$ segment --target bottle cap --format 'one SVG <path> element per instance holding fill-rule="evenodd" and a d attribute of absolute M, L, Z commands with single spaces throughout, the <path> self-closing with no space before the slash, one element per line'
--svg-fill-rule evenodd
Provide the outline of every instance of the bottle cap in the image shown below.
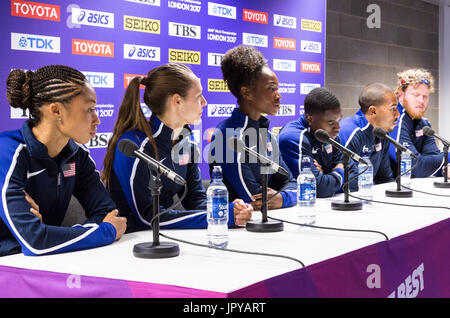
<path fill-rule="evenodd" d="M 213 168 L 212 175 L 212 179 L 222 179 L 222 170 L 220 166 L 214 166 Z"/>

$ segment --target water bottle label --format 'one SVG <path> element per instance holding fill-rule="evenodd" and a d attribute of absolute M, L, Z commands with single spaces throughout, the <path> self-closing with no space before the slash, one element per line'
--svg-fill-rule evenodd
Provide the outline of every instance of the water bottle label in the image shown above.
<path fill-rule="evenodd" d="M 401 172 L 402 174 L 409 170 L 411 165 L 410 162 L 405 161 L 401 161 Z"/>
<path fill-rule="evenodd" d="M 301 201 L 310 201 L 315 200 L 316 196 L 316 187 L 312 184 L 300 184 L 300 188 L 299 199 Z"/>
<path fill-rule="evenodd" d="M 211 217 L 215 219 L 223 219 L 227 218 L 228 214 L 228 200 L 225 196 L 224 198 L 212 198 L 212 213 Z"/>

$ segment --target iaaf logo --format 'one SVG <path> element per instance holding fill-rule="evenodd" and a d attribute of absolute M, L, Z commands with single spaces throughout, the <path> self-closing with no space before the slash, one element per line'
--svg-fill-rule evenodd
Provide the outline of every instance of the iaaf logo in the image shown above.
<path fill-rule="evenodd" d="M 283 27 L 289 28 L 296 29 L 296 26 L 297 20 L 295 17 L 287 16 L 282 15 L 274 14 L 274 20 L 273 22 L 274 26 Z"/>
<path fill-rule="evenodd" d="M 208 2 L 208 15 L 226 18 L 232 19 L 236 19 L 236 7 L 210 2 Z"/>
<path fill-rule="evenodd" d="M 296 105 L 294 104 L 284 104 L 280 105 L 280 108 L 277 113 L 276 116 L 294 116 L 297 114 L 295 113 Z"/>
<path fill-rule="evenodd" d="M 145 46 L 130 44 L 124 44 L 124 58 L 127 59 L 141 60 L 154 61 L 160 61 L 160 48 L 158 47 Z"/>
<path fill-rule="evenodd" d="M 83 55 L 99 56 L 106 57 L 114 57 L 114 43 L 110 42 L 106 42 L 94 41 L 78 39 L 72 39 L 72 54 Z"/>
<path fill-rule="evenodd" d="M 295 72 L 296 70 L 296 64 L 295 60 L 274 59 L 273 59 L 273 69 L 277 71 L 284 71 Z"/>
<path fill-rule="evenodd" d="M 60 6 L 34 2 L 15 0 L 11 0 L 11 16 L 25 17 L 53 21 L 60 21 Z"/>
<path fill-rule="evenodd" d="M 268 24 L 268 13 L 266 12 L 262 12 L 245 9 L 243 9 L 243 20 L 246 21 L 260 23 L 264 24 Z"/>
<path fill-rule="evenodd" d="M 301 62 L 301 72 L 314 73 L 321 73 L 321 63 L 307 62 Z"/>
<path fill-rule="evenodd" d="M 229 117 L 232 113 L 236 106 L 237 105 L 231 104 L 208 104 L 208 117 Z"/>
<path fill-rule="evenodd" d="M 307 95 L 310 91 L 314 89 L 314 88 L 321 87 L 321 85 L 320 84 L 312 83 L 300 83 L 300 94 Z"/>
<path fill-rule="evenodd" d="M 208 52 L 208 65 L 211 66 L 221 66 L 221 62 L 223 58 L 224 54 Z"/>
<path fill-rule="evenodd" d="M 316 53 L 321 53 L 321 42 L 320 42 L 301 40 L 301 51 L 305 52 Z"/>
<path fill-rule="evenodd" d="M 110 28 L 114 28 L 114 15 L 113 13 L 98 11 L 88 10 L 74 7 L 72 10 L 72 24 L 79 24 L 84 25 L 101 27 Z"/>
<path fill-rule="evenodd" d="M 273 38 L 274 42 L 273 41 L 274 48 L 285 49 L 292 50 L 296 50 L 296 40 L 294 39 L 289 39 L 283 38 L 275 37 Z"/>
<path fill-rule="evenodd" d="M 89 72 L 83 72 L 83 73 L 87 78 L 89 82 L 93 87 L 104 88 L 114 88 L 114 73 Z"/>
<path fill-rule="evenodd" d="M 279 92 L 283 94 L 284 93 L 294 94 L 296 91 L 296 84 L 290 83 L 279 83 Z"/>
<path fill-rule="evenodd" d="M 142 4 L 157 6 L 160 6 L 160 0 L 125 0 L 125 1 L 137 3 Z"/>
<path fill-rule="evenodd" d="M 112 132 L 105 132 L 103 133 L 97 133 L 95 137 L 91 139 L 90 140 L 89 142 L 85 144 L 85 146 L 92 149 L 93 148 L 106 148 L 108 144 L 109 139 L 112 137 Z"/>
<path fill-rule="evenodd" d="M 56 53 L 60 53 L 60 38 L 58 37 L 29 34 L 15 33 L 11 33 L 11 49 L 16 50 L 35 51 L 39 52 Z"/>
<path fill-rule="evenodd" d="M 169 22 L 169 35 L 171 36 L 175 36 L 179 37 L 197 39 L 201 39 L 201 27 L 197 25 L 181 24 L 182 23 Z"/>
<path fill-rule="evenodd" d="M 268 47 L 268 36 L 266 35 L 254 34 L 242 32 L 243 39 L 243 43 L 244 45 L 248 45 L 262 47 Z"/>

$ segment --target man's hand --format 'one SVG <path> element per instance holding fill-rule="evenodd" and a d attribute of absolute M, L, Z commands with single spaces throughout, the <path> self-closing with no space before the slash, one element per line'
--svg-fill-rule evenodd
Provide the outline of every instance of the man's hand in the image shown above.
<path fill-rule="evenodd" d="M 127 224 L 127 218 L 118 216 L 118 212 L 119 213 L 117 209 L 114 209 L 106 215 L 103 221 L 111 224 L 115 227 L 116 231 L 116 241 L 120 239 L 126 230 Z"/>
<path fill-rule="evenodd" d="M 323 172 L 322 166 L 318 163 L 316 159 L 314 159 L 314 164 L 316 167 L 320 172 L 320 173 L 324 173 Z"/>
<path fill-rule="evenodd" d="M 278 193 L 274 198 L 270 199 L 277 191 L 273 190 L 273 189 L 268 187 L 267 193 L 268 203 L 268 209 L 277 209 L 281 208 L 283 203 L 283 199 L 281 193 Z M 262 193 L 261 193 L 254 195 L 250 198 L 255 201 L 250 204 L 252 205 L 254 210 L 260 210 L 262 205 Z"/>
<path fill-rule="evenodd" d="M 247 222 L 251 219 L 251 214 L 252 216 L 253 209 L 252 205 L 245 203 L 244 202 L 244 201 L 240 199 L 237 199 L 232 202 L 236 203 L 234 205 L 233 213 L 234 211 L 234 216 L 235 224 L 241 226 L 245 226 Z"/>
<path fill-rule="evenodd" d="M 35 202 L 29 195 L 26 191 L 22 191 L 25 193 L 25 198 L 27 202 L 31 205 L 30 212 L 35 215 L 35 216 L 39 218 L 39 219 L 42 224 L 42 216 L 39 211 L 39 207 Z"/>
<path fill-rule="evenodd" d="M 343 169 L 344 169 L 344 165 L 341 163 L 337 164 L 333 169 L 333 170 L 338 168 Z"/>

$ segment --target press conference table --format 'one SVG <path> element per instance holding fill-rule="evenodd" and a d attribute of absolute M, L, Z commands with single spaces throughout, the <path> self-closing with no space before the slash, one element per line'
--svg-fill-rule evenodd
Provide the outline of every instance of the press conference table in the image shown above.
<path fill-rule="evenodd" d="M 220 251 L 178 242 L 181 254 L 175 258 L 157 259 L 143 259 L 134 257 L 132 252 L 134 244 L 152 241 L 152 231 L 145 231 L 127 234 L 114 244 L 100 248 L 48 256 L 30 257 L 18 254 L 0 258 L 0 297 L 136 297 L 175 298 L 212 297 L 216 298 L 237 297 L 450 297 L 450 210 L 442 208 L 405 207 L 376 203 L 359 211 L 331 211 L 331 202 L 343 198 L 341 194 L 335 197 L 317 200 L 317 225 L 350 229 L 360 229 L 380 231 L 388 235 L 389 241 L 378 233 L 349 232 L 311 228 L 285 223 L 284 231 L 275 233 L 254 233 L 242 228 L 230 229 L 229 248 L 239 250 L 290 256 L 303 262 L 305 267 L 292 259 Z M 395 189 L 396 185 L 392 183 L 374 186 L 374 200 L 411 204 L 450 207 L 450 198 L 433 196 L 415 192 L 412 198 L 389 198 L 384 195 L 385 189 Z M 188 241 L 206 244 L 206 229 L 198 230 L 160 230 L 165 234 Z M 450 196 L 450 189 L 433 188 L 433 182 L 442 178 L 412 179 L 411 188 Z M 268 211 L 271 216 L 299 223 L 295 208 Z M 261 219 L 261 213 L 255 212 L 252 218 Z M 161 237 L 162 242 L 169 240 Z"/>

